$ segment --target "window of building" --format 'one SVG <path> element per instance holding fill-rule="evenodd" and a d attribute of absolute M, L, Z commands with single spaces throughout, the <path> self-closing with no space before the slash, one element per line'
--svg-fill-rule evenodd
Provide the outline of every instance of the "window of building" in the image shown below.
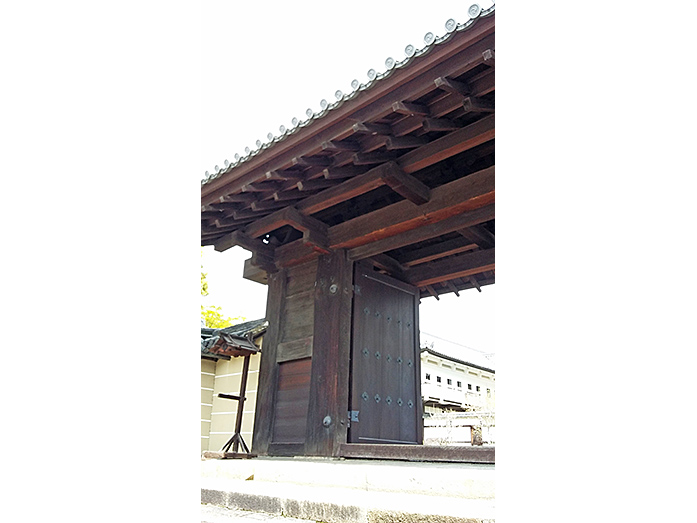
<path fill-rule="evenodd" d="M 467 386 L 468 390 L 472 390 L 472 384 L 468 384 Z"/>
<path fill-rule="evenodd" d="M 487 397 L 491 397 L 491 391 L 488 387 L 487 390 Z"/>
<path fill-rule="evenodd" d="M 429 373 L 426 373 L 426 380 L 430 380 L 431 378 Z"/>
<path fill-rule="evenodd" d="M 476 386 L 476 391 L 479 392 L 480 392 L 480 386 Z"/>
<path fill-rule="evenodd" d="M 457 381 L 457 386 L 458 388 L 462 388 L 462 383 L 461 381 Z"/>
<path fill-rule="evenodd" d="M 447 379 L 447 383 L 448 385 L 452 385 L 452 379 Z"/>
<path fill-rule="evenodd" d="M 438 376 L 437 375 L 436 380 L 438 383 L 441 383 L 441 378 L 442 377 Z"/>

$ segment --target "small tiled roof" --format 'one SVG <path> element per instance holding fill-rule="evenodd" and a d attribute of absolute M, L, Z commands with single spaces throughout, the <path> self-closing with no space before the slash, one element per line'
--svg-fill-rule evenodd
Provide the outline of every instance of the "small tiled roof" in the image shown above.
<path fill-rule="evenodd" d="M 430 31 L 424 37 L 424 47 L 419 49 L 410 44 L 405 47 L 405 58 L 399 61 L 389 56 L 385 61 L 385 71 L 381 72 L 371 69 L 367 72 L 368 82 L 362 83 L 355 78 L 351 83 L 352 91 L 344 94 L 340 89 L 335 92 L 336 101 L 330 103 L 324 99 L 320 101 L 320 112 L 315 112 L 309 107 L 306 111 L 307 119 L 301 120 L 293 118 L 290 130 L 281 124 L 278 135 L 268 132 L 266 142 L 257 139 L 255 149 L 245 148 L 245 155 L 235 154 L 233 163 L 225 160 L 223 167 L 216 165 L 213 174 L 206 171 L 204 177 L 201 181 L 201 185 L 205 185 L 221 176 L 230 172 L 239 165 L 249 160 L 263 151 L 282 141 L 326 115 L 346 102 L 355 98 L 361 93 L 372 88 L 381 80 L 388 77 L 396 70 L 406 67 L 417 58 L 427 53 L 440 44 L 450 39 L 453 34 L 465 30 L 474 24 L 477 19 L 487 17 L 495 12 L 495 4 L 486 9 L 482 9 L 478 4 L 472 4 L 467 11 L 468 19 L 460 24 L 455 19 L 449 19 L 445 24 L 446 33 L 438 38 Z"/>
<path fill-rule="evenodd" d="M 248 338 L 254 339 L 265 333 L 268 326 L 268 321 L 264 318 L 238 324 L 222 329 L 214 329 L 205 327 L 201 327 L 201 355 L 206 358 L 213 359 L 230 359 L 229 356 L 214 353 L 209 350 L 216 344 L 222 336 L 230 341 L 236 340 L 243 346 L 249 343 Z"/>
<path fill-rule="evenodd" d="M 495 370 L 479 365 L 449 356 L 442 353 L 437 352 L 430 348 L 422 348 L 420 353 L 427 352 L 435 356 L 457 363 L 465 365 L 488 372 L 494 373 L 495 375 Z"/>

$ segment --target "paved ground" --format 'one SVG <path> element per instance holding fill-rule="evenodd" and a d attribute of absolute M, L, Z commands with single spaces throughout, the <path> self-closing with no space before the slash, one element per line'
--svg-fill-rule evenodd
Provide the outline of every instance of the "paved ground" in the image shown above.
<path fill-rule="evenodd" d="M 300 519 L 286 517 L 235 509 L 229 509 L 207 504 L 201 504 L 201 523 L 241 523 L 264 522 L 289 523 L 316 523 L 314 520 Z"/>

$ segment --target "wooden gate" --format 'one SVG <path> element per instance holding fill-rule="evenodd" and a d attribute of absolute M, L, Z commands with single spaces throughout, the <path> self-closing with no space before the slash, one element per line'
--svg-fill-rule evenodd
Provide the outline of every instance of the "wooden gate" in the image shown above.
<path fill-rule="evenodd" d="M 350 424 L 348 438 L 348 443 L 377 444 L 421 444 L 423 440 L 422 406 L 420 386 L 420 372 L 418 316 L 419 292 L 417 288 L 373 271 L 371 266 L 356 264 L 354 282 L 353 327 L 351 358 Z"/>

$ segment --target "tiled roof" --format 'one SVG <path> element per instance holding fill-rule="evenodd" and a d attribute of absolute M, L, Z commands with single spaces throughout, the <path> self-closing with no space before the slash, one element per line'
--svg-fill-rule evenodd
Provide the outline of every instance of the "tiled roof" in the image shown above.
<path fill-rule="evenodd" d="M 385 61 L 385 71 L 381 72 L 371 69 L 367 72 L 368 82 L 362 83 L 356 79 L 351 82 L 352 92 L 344 93 L 338 89 L 335 93 L 336 101 L 330 103 L 325 99 L 320 101 L 320 112 L 314 112 L 310 107 L 306 111 L 307 119 L 303 120 L 293 117 L 292 125 L 289 129 L 282 125 L 279 128 L 279 134 L 268 133 L 266 142 L 257 139 L 255 149 L 245 148 L 244 155 L 235 152 L 232 164 L 226 159 L 223 167 L 216 165 L 213 173 L 206 172 L 200 184 L 204 185 L 230 172 L 239 165 L 249 160 L 265 150 L 282 141 L 326 115 L 346 102 L 355 98 L 361 93 L 372 88 L 381 80 L 390 76 L 394 71 L 406 67 L 417 58 L 429 52 L 435 47 L 451 38 L 452 34 L 465 30 L 471 26 L 479 19 L 493 14 L 495 10 L 495 4 L 486 9 L 482 9 L 478 4 L 472 4 L 467 11 L 468 19 L 460 24 L 455 19 L 449 19 L 445 24 L 446 33 L 442 36 L 437 37 L 431 32 L 426 33 L 424 40 L 424 47 L 418 49 L 410 44 L 405 47 L 405 58 L 399 61 L 389 56 Z"/>
<path fill-rule="evenodd" d="M 453 362 L 465 365 L 485 371 L 495 373 L 495 370 L 479 365 L 459 359 L 440 353 L 429 348 L 422 348 L 420 353 L 427 352 L 433 355 Z"/>
<path fill-rule="evenodd" d="M 201 328 L 201 353 L 204 357 L 216 359 L 222 358 L 229 359 L 229 356 L 220 355 L 208 351 L 215 343 L 221 334 L 225 336 L 237 338 L 243 343 L 246 342 L 248 336 L 254 339 L 266 332 L 268 325 L 268 321 L 262 317 L 262 319 L 254 320 L 235 325 L 222 329 L 215 329 L 204 327 Z"/>

